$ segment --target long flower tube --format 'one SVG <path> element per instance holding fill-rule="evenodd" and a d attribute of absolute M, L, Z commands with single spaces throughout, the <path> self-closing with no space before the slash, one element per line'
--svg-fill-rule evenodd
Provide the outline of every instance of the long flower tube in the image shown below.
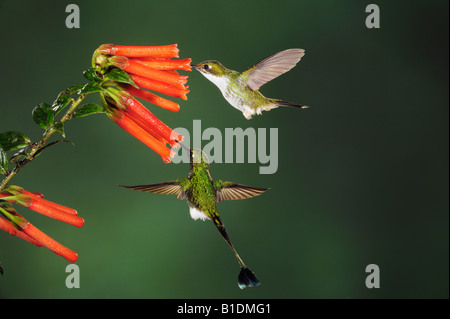
<path fill-rule="evenodd" d="M 8 232 L 11 236 L 15 236 L 31 243 L 39 247 L 43 246 L 43 244 L 42 244 L 31 237 L 15 228 L 9 221 L 4 218 L 0 216 L 0 229 L 5 231 Z"/>
<path fill-rule="evenodd" d="M 180 89 L 179 87 L 172 86 L 161 82 L 148 79 L 140 76 L 134 75 L 130 75 L 130 77 L 137 86 L 162 93 L 169 96 L 178 97 L 184 100 L 188 100 L 186 95 L 189 91 L 186 86 Z"/>
<path fill-rule="evenodd" d="M 54 253 L 63 257 L 70 262 L 73 263 L 78 259 L 78 254 L 74 251 L 66 247 L 53 239 L 41 231 L 29 222 L 22 230 L 23 232 L 37 241 L 47 248 L 54 252 Z"/>
<path fill-rule="evenodd" d="M 139 58 L 140 57 L 166 58 L 177 58 L 179 50 L 176 44 L 167 45 L 163 46 L 131 46 L 123 45 L 105 44 L 100 46 L 97 50 L 103 54 L 114 55 Z"/>
<path fill-rule="evenodd" d="M 55 219 L 72 225 L 78 227 L 82 227 L 84 224 L 84 219 L 76 215 L 76 211 L 72 209 L 52 202 L 44 199 L 29 192 L 20 187 L 16 186 L 10 186 L 5 189 L 6 192 L 11 194 L 11 196 L 4 196 L 5 192 L 0 194 L 0 198 L 3 198 L 5 200 L 15 202 L 20 205 L 28 208 L 34 211 L 44 215 Z"/>
<path fill-rule="evenodd" d="M 191 65 L 192 59 L 189 58 L 174 60 L 155 58 L 135 58 L 134 61 L 138 62 L 150 68 L 157 70 L 162 70 L 169 71 L 180 70 L 191 71 L 192 67 Z"/>
<path fill-rule="evenodd" d="M 40 200 L 41 201 L 47 205 L 66 213 L 73 215 L 78 215 L 77 210 L 46 200 L 43 199 L 43 195 L 40 193 L 32 193 L 22 188 L 21 187 L 21 191 L 22 191 L 24 195 L 30 196 L 32 198 L 36 200 Z"/>
<path fill-rule="evenodd" d="M 156 95 L 150 92 L 143 89 L 132 87 L 134 86 L 128 85 L 120 85 L 120 89 L 121 88 L 130 94 L 134 96 L 156 105 L 162 108 L 169 110 L 173 112 L 177 112 L 180 110 L 180 106 L 176 103 Z"/>
<path fill-rule="evenodd" d="M 178 88 L 183 90 L 184 85 L 187 81 L 188 76 L 182 76 L 173 73 L 150 68 L 143 64 L 136 61 L 135 60 L 120 56 L 114 56 L 109 59 L 110 63 L 115 66 L 129 73 L 143 77 L 152 80 L 159 81 Z"/>
<path fill-rule="evenodd" d="M 117 125 L 129 133 L 147 146 L 160 155 L 163 161 L 167 163 L 171 163 L 171 159 L 174 155 L 174 152 L 167 148 L 163 143 L 159 141 L 145 130 L 137 123 L 124 112 L 118 109 L 111 109 L 107 114 Z"/>
<path fill-rule="evenodd" d="M 21 232 L 36 242 L 38 246 L 44 246 L 52 251 L 58 255 L 63 257 L 70 262 L 75 262 L 78 258 L 78 254 L 74 251 L 64 246 L 47 235 L 45 234 L 30 223 L 24 218 L 13 210 L 14 211 L 9 211 L 4 208 L 0 206 L 0 213 L 5 219 L 9 220 L 10 224 L 14 227 L 20 231 L 16 234 L 17 236 Z M 5 225 L 3 217 L 2 220 L 1 225 Z"/>
<path fill-rule="evenodd" d="M 127 116 L 133 118 L 135 122 L 139 123 L 143 129 L 149 128 L 156 132 L 173 146 L 174 144 L 183 140 L 183 136 L 175 132 L 155 116 L 143 105 L 131 95 L 123 91 L 120 91 L 110 88 L 108 92 L 108 97 L 112 99 L 115 103 L 117 108 L 127 114 Z"/>

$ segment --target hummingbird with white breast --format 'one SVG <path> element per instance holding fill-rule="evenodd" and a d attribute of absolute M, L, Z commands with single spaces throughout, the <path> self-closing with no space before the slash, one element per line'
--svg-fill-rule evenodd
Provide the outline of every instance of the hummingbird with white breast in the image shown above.
<path fill-rule="evenodd" d="M 248 120 L 252 118 L 255 114 L 261 115 L 262 111 L 268 111 L 283 106 L 304 109 L 308 108 L 308 106 L 287 101 L 265 97 L 259 90 L 262 85 L 287 72 L 293 68 L 301 59 L 305 55 L 305 50 L 301 49 L 289 49 L 277 53 L 265 59 L 241 73 L 226 68 L 220 62 L 213 60 L 209 60 L 192 66 L 219 88 L 222 94 L 229 104 L 243 113 L 244 117 Z"/>
<path fill-rule="evenodd" d="M 247 199 L 264 193 L 267 189 L 242 185 L 232 182 L 212 179 L 209 170 L 209 161 L 206 154 L 202 151 L 197 149 L 190 149 L 190 169 L 188 177 L 155 184 L 132 186 L 121 186 L 126 188 L 146 192 L 171 195 L 176 195 L 177 199 L 186 200 L 189 207 L 191 218 L 204 220 L 208 219 L 212 221 L 233 252 L 241 269 L 238 278 L 238 286 L 242 289 L 249 287 L 256 286 L 260 284 L 253 272 L 246 266 L 234 247 L 217 210 L 216 204 L 226 200 Z"/>

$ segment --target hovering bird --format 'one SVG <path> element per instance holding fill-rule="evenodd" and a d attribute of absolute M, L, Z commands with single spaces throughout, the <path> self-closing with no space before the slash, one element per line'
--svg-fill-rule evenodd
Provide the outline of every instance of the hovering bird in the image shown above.
<path fill-rule="evenodd" d="M 226 231 L 225 227 L 217 211 L 216 204 L 225 200 L 233 200 L 250 198 L 261 194 L 267 190 L 266 188 L 259 188 L 242 185 L 227 181 L 217 180 L 213 180 L 209 171 L 209 162 L 207 156 L 203 151 L 195 149 L 190 149 L 190 171 L 188 177 L 155 184 L 134 186 L 121 186 L 126 188 L 140 191 L 163 194 L 176 195 L 178 199 L 182 200 L 186 199 L 190 210 L 191 217 L 195 220 L 199 219 L 204 220 L 210 219 L 214 224 L 233 252 L 241 269 L 238 278 L 238 284 L 241 289 L 259 285 L 259 281 L 254 274 L 244 263 L 232 244 L 229 236 Z"/>
<path fill-rule="evenodd" d="M 304 49 L 289 49 L 277 53 L 265 59 L 241 73 L 226 68 L 219 61 L 209 60 L 192 66 L 220 89 L 225 99 L 235 108 L 242 112 L 247 120 L 251 119 L 255 113 L 261 115 L 262 111 L 268 111 L 281 106 L 285 106 L 306 109 L 308 106 L 278 99 L 267 98 L 259 92 L 261 86 L 293 68 L 298 63 L 305 53 Z"/>

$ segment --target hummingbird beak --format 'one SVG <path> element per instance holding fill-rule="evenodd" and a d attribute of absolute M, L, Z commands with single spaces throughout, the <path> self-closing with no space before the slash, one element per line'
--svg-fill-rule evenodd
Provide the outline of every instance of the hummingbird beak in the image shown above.
<path fill-rule="evenodd" d="M 197 70 L 200 68 L 196 65 L 192 65 L 192 63 L 190 66 L 195 69 Z"/>
<path fill-rule="evenodd" d="M 178 144 L 183 148 L 189 152 L 190 152 L 190 149 L 180 142 Z"/>

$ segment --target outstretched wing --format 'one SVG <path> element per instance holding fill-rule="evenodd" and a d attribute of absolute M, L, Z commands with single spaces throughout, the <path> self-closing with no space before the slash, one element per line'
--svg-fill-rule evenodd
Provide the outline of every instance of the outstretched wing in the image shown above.
<path fill-rule="evenodd" d="M 305 50 L 301 49 L 289 49 L 277 53 L 265 59 L 243 72 L 242 73 L 242 77 L 244 78 L 248 77 L 247 82 L 248 87 L 252 90 L 258 90 L 263 85 L 268 82 L 292 69 L 300 60 L 305 55 Z"/>
<path fill-rule="evenodd" d="M 213 182 L 217 192 L 216 199 L 217 197 L 217 202 L 221 202 L 225 200 L 232 200 L 245 199 L 260 195 L 269 189 L 265 188 L 261 188 L 248 186 L 235 183 L 217 180 Z"/>
<path fill-rule="evenodd" d="M 174 180 L 165 182 L 146 185 L 129 186 L 125 186 L 119 185 L 119 186 L 130 189 L 146 192 L 162 194 L 171 195 L 177 195 L 177 199 L 185 199 L 185 193 L 183 185 L 186 179 L 178 179 Z"/>

